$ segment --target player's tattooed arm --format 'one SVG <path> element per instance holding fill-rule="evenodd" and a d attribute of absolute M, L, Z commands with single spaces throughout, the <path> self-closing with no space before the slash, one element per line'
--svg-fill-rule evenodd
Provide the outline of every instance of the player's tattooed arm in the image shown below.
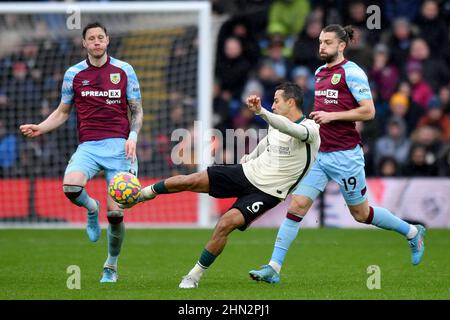
<path fill-rule="evenodd" d="M 140 99 L 132 99 L 134 100 L 129 100 L 128 103 L 131 113 L 130 127 L 130 131 L 134 131 L 138 134 L 139 134 L 141 127 L 142 129 L 143 117 L 143 112 L 142 103 Z"/>

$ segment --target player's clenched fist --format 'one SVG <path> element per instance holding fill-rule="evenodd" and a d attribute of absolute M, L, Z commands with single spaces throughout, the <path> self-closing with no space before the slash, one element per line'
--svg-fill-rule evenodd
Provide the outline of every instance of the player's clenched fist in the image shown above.
<path fill-rule="evenodd" d="M 260 112 L 261 108 L 261 98 L 255 95 L 250 95 L 247 99 L 247 100 L 246 104 L 250 111 L 255 112 Z"/>
<path fill-rule="evenodd" d="M 31 138 L 37 137 L 38 136 L 42 134 L 42 133 L 38 125 L 32 124 L 25 124 L 20 126 L 20 130 L 24 136 Z"/>

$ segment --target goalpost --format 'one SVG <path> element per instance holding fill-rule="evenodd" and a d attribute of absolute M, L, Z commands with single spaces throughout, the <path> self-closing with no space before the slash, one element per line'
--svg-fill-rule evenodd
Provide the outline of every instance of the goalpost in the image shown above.
<path fill-rule="evenodd" d="M 184 174 L 206 169 L 208 161 L 201 156 L 208 153 L 209 144 L 204 133 L 211 128 L 213 41 L 215 36 L 212 32 L 211 6 L 208 1 L 167 1 L 161 2 L 38 3 L 24 2 L 0 3 L 0 128 L 0 139 L 7 143 L 11 154 L 3 156 L 0 180 L 0 225 L 12 222 L 20 226 L 24 223 L 53 222 L 85 223 L 85 209 L 76 207 L 65 198 L 62 189 L 62 177 L 69 158 L 77 145 L 75 112 L 63 126 L 37 139 L 31 140 L 22 138 L 17 126 L 24 123 L 39 123 L 55 109 L 59 102 L 62 79 L 65 70 L 85 58 L 81 43 L 81 31 L 88 22 L 97 21 L 105 24 L 110 38 L 109 55 L 132 64 L 139 79 L 144 111 L 144 124 L 138 141 L 139 179 L 145 185 L 174 174 Z M 206 194 L 179 193 L 142 204 L 126 212 L 126 222 L 154 226 L 181 225 L 207 227 L 211 225 L 212 199 Z M 196 160 L 192 164 L 178 165 L 171 158 L 171 150 L 179 141 L 171 141 L 171 132 L 182 127 L 194 135 Z M 101 222 L 106 222 L 106 184 L 101 174 L 88 183 L 86 190 L 101 202 Z"/>

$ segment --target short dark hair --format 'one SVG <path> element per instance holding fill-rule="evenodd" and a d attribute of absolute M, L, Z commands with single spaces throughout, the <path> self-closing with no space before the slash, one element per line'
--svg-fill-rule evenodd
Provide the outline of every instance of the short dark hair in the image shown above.
<path fill-rule="evenodd" d="M 104 31 L 106 35 L 108 35 L 106 27 L 102 24 L 98 22 L 92 22 L 85 26 L 84 30 L 83 28 L 83 32 L 82 35 L 84 40 L 86 35 L 86 34 L 89 29 L 94 28 L 100 28 Z"/>
<path fill-rule="evenodd" d="M 304 97 L 303 99 L 304 94 L 302 88 L 296 84 L 292 82 L 284 82 L 277 86 L 275 90 L 283 90 L 283 97 L 286 101 L 291 98 L 295 101 L 297 108 L 301 110 L 301 109 L 303 102 Z"/>
<path fill-rule="evenodd" d="M 337 24 L 331 24 L 322 29 L 322 32 L 332 32 L 336 33 L 337 38 L 346 43 L 346 46 L 348 46 L 349 42 L 353 40 L 354 32 L 354 31 L 351 25 L 350 25 L 343 27 L 341 25 Z"/>

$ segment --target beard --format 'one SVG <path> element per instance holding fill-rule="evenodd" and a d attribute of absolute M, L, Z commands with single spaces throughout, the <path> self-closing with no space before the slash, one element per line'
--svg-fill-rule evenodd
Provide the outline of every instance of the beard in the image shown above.
<path fill-rule="evenodd" d="M 337 52 L 333 54 L 319 54 L 320 60 L 326 63 L 330 63 L 334 62 L 337 58 L 338 56 L 338 52 Z"/>

